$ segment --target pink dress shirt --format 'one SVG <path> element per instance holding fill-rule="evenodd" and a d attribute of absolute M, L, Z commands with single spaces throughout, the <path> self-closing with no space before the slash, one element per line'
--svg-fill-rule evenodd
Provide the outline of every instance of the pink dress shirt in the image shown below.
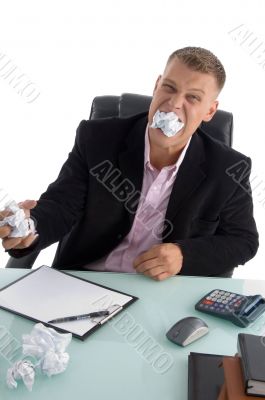
<path fill-rule="evenodd" d="M 142 190 L 140 199 L 132 227 L 128 235 L 123 240 L 108 256 L 87 265 L 83 268 L 88 269 L 102 271 L 125 272 L 135 273 L 133 266 L 133 261 L 139 254 L 148 250 L 154 245 L 162 243 L 161 232 L 163 226 L 169 199 L 172 189 L 173 184 L 190 142 L 189 140 L 176 163 L 172 165 L 164 167 L 160 171 L 154 168 L 150 162 L 150 145 L 147 125 L 145 137 L 144 172 Z"/>

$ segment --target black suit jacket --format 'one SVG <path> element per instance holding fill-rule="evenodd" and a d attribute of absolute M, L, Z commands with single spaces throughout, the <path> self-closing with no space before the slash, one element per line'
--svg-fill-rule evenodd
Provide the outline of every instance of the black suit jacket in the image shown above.
<path fill-rule="evenodd" d="M 52 183 L 41 197 L 32 213 L 37 222 L 37 230 L 40 238 L 30 249 L 10 252 L 14 256 L 22 256 L 31 251 L 42 249 L 51 244 L 60 240 L 53 266 L 62 269 L 82 269 L 82 266 L 106 255 L 116 247 L 130 231 L 137 207 L 143 179 L 144 161 L 144 140 L 147 118 L 147 113 L 128 118 L 109 118 L 98 120 L 82 121 L 77 130 L 75 144 L 56 181 Z M 181 274 L 213 276 L 225 273 L 239 264 L 243 264 L 254 256 L 258 247 L 258 236 L 253 216 L 252 199 L 248 184 L 250 169 L 250 159 L 208 136 L 199 128 L 193 136 L 174 183 L 166 214 L 163 236 L 163 242 L 178 243 L 181 247 L 184 258 Z M 248 166 L 242 173 L 242 165 Z"/>

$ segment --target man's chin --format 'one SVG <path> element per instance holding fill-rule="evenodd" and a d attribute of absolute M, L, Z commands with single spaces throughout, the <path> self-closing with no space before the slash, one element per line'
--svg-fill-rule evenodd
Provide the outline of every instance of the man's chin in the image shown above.
<path fill-rule="evenodd" d="M 156 132 L 157 130 L 160 136 L 161 135 L 165 138 L 170 140 L 171 139 L 178 138 L 176 137 L 181 137 L 184 132 L 184 128 L 180 129 L 179 131 L 172 135 L 168 135 L 164 133 L 162 129 L 158 128 L 155 128 Z"/>
<path fill-rule="evenodd" d="M 149 133 L 150 143 L 156 144 L 155 145 L 165 149 L 174 146 L 178 146 L 182 144 L 184 140 L 184 128 L 175 135 L 170 137 L 166 136 L 160 128 L 152 128 L 152 132 Z"/>

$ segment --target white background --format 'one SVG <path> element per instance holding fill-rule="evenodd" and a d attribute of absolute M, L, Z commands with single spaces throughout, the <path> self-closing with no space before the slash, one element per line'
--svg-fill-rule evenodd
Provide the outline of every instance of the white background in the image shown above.
<path fill-rule="evenodd" d="M 257 256 L 244 266 L 238 267 L 235 277 L 265 279 L 264 255 L 265 251 L 265 218 L 264 123 L 265 51 L 265 3 L 261 0 L 241 1 L 218 1 L 208 0 L 179 2 L 168 0 L 158 1 L 143 0 L 125 1 L 112 0 L 90 1 L 35 1 L 10 1 L 2 4 L 0 16 L 0 55 L 5 54 L 34 84 L 41 93 L 35 102 L 27 103 L 25 96 L 19 95 L 9 82 L 0 75 L 0 121 L 1 143 L 0 168 L 1 173 L 0 188 L 5 188 L 15 200 L 36 199 L 56 177 L 74 142 L 76 129 L 81 119 L 88 119 L 92 100 L 97 95 L 131 92 L 151 95 L 157 77 L 163 70 L 168 55 L 178 48 L 195 45 L 207 48 L 215 53 L 222 61 L 227 72 L 227 83 L 220 97 L 220 108 L 234 113 L 235 122 L 233 147 L 251 157 L 253 162 L 253 186 L 260 184 L 253 192 L 256 222 L 260 233 L 260 247 Z M 54 250 L 53 246 L 41 253 L 36 265 L 51 264 Z M 0 266 L 4 266 L 9 256 L 0 249 Z M 244 42 L 248 31 L 251 39 Z"/>

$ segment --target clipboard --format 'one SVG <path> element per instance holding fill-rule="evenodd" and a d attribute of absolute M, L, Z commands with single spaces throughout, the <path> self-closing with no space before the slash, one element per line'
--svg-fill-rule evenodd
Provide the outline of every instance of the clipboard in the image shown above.
<path fill-rule="evenodd" d="M 40 322 L 61 332 L 70 333 L 78 339 L 83 340 L 103 325 L 110 319 L 137 300 L 139 299 L 134 296 L 93 282 L 44 265 L 34 270 L 22 277 L 9 284 L 0 290 L 0 308 L 36 322 Z M 47 322 L 57 318 L 88 313 L 106 308 L 110 313 L 108 316 L 89 318 L 82 320 L 51 324 Z"/>

